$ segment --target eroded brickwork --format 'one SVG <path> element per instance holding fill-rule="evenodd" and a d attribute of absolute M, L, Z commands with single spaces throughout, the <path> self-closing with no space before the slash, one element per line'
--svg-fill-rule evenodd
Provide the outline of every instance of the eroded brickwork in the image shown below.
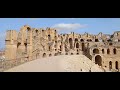
<path fill-rule="evenodd" d="M 22 27 L 21 28 L 19 32 L 18 32 L 14 30 L 8 30 L 6 36 L 6 41 L 5 39 L 6 44 L 5 57 L 10 60 L 13 59 L 24 57 L 26 57 L 30 59 L 30 60 L 34 59 L 47 57 L 59 55 L 74 55 L 74 54 L 78 55 L 82 54 L 86 56 L 95 63 L 104 68 L 111 70 L 119 70 L 120 66 L 119 64 L 120 62 L 120 33 L 119 31 L 115 32 L 111 35 L 104 34 L 100 32 L 98 35 L 94 35 L 86 33 L 82 34 L 77 34 L 73 32 L 70 33 L 72 34 L 58 34 L 56 29 L 52 28 L 46 28 L 46 30 L 45 30 L 41 28 L 39 29 L 29 27 L 31 26 L 26 25 Z"/>

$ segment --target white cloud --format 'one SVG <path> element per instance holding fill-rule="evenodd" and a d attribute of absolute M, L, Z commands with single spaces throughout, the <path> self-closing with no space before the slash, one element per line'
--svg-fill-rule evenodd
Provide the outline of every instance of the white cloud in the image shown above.
<path fill-rule="evenodd" d="M 56 28 L 58 30 L 71 30 L 69 31 L 74 30 L 75 30 L 87 27 L 87 25 L 83 25 L 78 23 L 74 23 L 70 24 L 60 23 L 61 24 L 56 24 L 53 26 L 52 27 Z"/>

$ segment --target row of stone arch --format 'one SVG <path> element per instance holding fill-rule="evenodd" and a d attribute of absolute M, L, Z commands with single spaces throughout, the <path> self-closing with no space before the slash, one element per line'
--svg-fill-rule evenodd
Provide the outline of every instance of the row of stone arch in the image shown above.
<path fill-rule="evenodd" d="M 87 39 L 86 41 L 90 42 L 94 41 L 92 39 Z M 79 41 L 78 38 L 75 38 L 74 41 L 77 42 Z M 85 40 L 84 39 L 80 39 L 80 42 L 84 42 Z M 69 41 L 72 41 L 74 39 L 70 38 L 69 37 Z M 97 39 L 95 39 L 95 42 L 99 42 L 99 40 Z"/>
<path fill-rule="evenodd" d="M 49 57 L 54 56 L 61 55 L 60 51 L 59 53 L 56 53 L 52 55 L 51 53 L 49 54 L 48 55 Z M 44 58 L 48 56 L 47 55 L 46 53 L 43 53 L 42 57 Z M 70 53 L 71 56 L 72 55 L 79 55 L 79 53 Z M 69 53 L 66 52 L 65 55 L 69 55 Z"/>
<path fill-rule="evenodd" d="M 99 52 L 100 54 L 99 49 L 95 48 L 94 50 L 93 48 L 93 53 L 95 54 L 99 54 Z M 113 54 L 117 54 L 117 51 L 115 47 L 113 50 Z M 107 52 L 107 54 L 110 54 L 110 49 L 108 47 Z M 106 53 L 105 52 L 104 48 L 103 50 L 102 48 L 102 54 Z"/>

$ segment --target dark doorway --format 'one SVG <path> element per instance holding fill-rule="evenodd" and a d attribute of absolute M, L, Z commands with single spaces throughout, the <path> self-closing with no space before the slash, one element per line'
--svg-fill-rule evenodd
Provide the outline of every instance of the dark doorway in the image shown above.
<path fill-rule="evenodd" d="M 43 53 L 43 57 L 46 57 L 46 53 Z"/>
<path fill-rule="evenodd" d="M 79 43 L 77 43 L 76 46 L 76 48 L 79 48 Z"/>
<path fill-rule="evenodd" d="M 69 38 L 70 49 L 72 49 L 72 38 Z"/>
<path fill-rule="evenodd" d="M 110 54 L 110 49 L 107 49 L 107 54 Z"/>
<path fill-rule="evenodd" d="M 85 46 L 83 42 L 82 44 L 82 51 L 84 51 L 84 46 Z"/>
<path fill-rule="evenodd" d="M 95 64 L 99 64 L 97 65 L 102 66 L 102 59 L 100 55 L 97 55 L 95 58 Z"/>
<path fill-rule="evenodd" d="M 115 55 L 116 53 L 116 49 L 114 47 L 113 52 Z"/>
<path fill-rule="evenodd" d="M 116 69 L 118 69 L 118 61 L 116 61 L 115 64 Z"/>

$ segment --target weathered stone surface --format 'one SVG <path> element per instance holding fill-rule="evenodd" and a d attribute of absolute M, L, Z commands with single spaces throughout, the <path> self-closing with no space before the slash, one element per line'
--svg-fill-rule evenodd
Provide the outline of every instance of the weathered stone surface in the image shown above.
<path fill-rule="evenodd" d="M 8 30 L 6 36 L 6 41 L 5 39 L 6 44 L 5 57 L 7 60 L 10 60 L 27 56 L 32 60 L 33 59 L 42 58 L 50 56 L 63 55 L 78 55 L 83 54 L 91 60 L 91 61 L 100 66 L 104 69 L 109 70 L 116 69 L 114 70 L 119 70 L 120 66 L 119 64 L 120 62 L 120 32 L 118 31 L 113 33 L 113 35 L 103 34 L 101 31 L 98 35 L 94 35 L 87 33 L 81 34 L 77 34 L 73 32 L 72 32 L 69 34 L 58 34 L 56 29 L 52 28 L 46 28 L 46 30 L 45 30 L 41 28 L 39 29 L 29 27 L 31 26 L 25 25 L 20 29 L 20 30 L 18 33 L 14 30 Z"/>

